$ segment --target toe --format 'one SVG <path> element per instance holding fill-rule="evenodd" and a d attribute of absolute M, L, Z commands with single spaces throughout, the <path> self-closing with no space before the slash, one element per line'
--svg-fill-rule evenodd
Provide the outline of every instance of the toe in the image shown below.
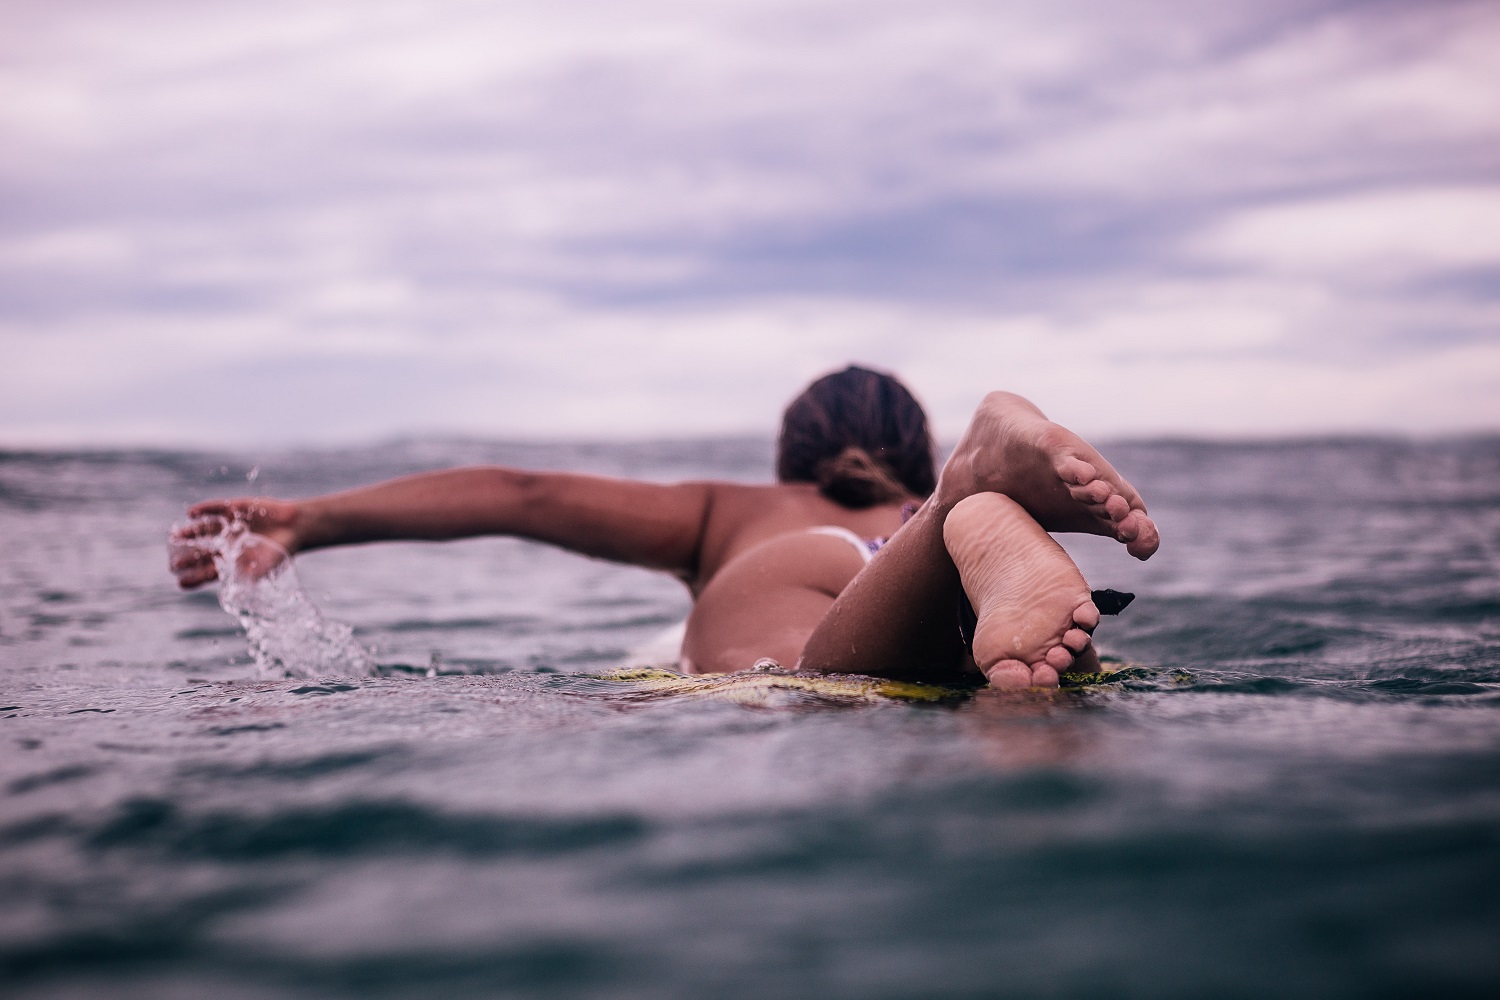
<path fill-rule="evenodd" d="M 1096 605 L 1091 600 L 1077 606 L 1073 614 L 1073 622 L 1078 628 L 1087 632 L 1092 632 L 1098 625 L 1100 618 L 1100 613 Z"/>
<path fill-rule="evenodd" d="M 1104 503 L 1112 493 L 1108 484 L 1102 480 L 1096 479 L 1082 485 L 1069 485 L 1069 492 L 1074 499 L 1089 505 L 1099 505 Z"/>
<path fill-rule="evenodd" d="M 1059 672 L 1066 669 L 1073 662 L 1073 653 L 1063 645 L 1052 647 L 1045 655 L 1045 662 L 1055 670 Z"/>
<path fill-rule="evenodd" d="M 1114 493 L 1104 502 L 1105 509 L 1112 520 L 1118 522 L 1124 519 L 1131 511 L 1128 501 L 1122 496 Z"/>
<path fill-rule="evenodd" d="M 1043 662 L 1034 666 L 1031 670 L 1030 686 L 1055 688 L 1059 686 L 1059 671 L 1047 663 Z"/>
<path fill-rule="evenodd" d="M 1055 467 L 1058 476 L 1065 482 L 1078 486 L 1083 486 L 1097 478 L 1097 471 L 1093 465 L 1080 459 L 1072 457 L 1064 457 Z"/>
<path fill-rule="evenodd" d="M 1079 628 L 1068 629 L 1062 639 L 1063 645 L 1076 654 L 1087 648 L 1092 639 L 1089 633 Z"/>
<path fill-rule="evenodd" d="M 1148 558 L 1158 550 L 1160 542 L 1159 534 L 1154 522 L 1148 517 L 1142 514 L 1138 519 L 1138 529 L 1136 539 L 1127 542 L 1127 551 L 1130 555 L 1143 560 Z"/>
<path fill-rule="evenodd" d="M 1019 660 L 1008 659 L 1000 661 L 984 672 L 993 687 L 1003 689 L 1014 689 L 1032 686 L 1032 669 Z"/>

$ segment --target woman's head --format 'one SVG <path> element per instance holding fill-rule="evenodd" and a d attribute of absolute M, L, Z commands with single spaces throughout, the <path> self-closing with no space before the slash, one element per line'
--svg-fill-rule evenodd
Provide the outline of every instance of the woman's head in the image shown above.
<path fill-rule="evenodd" d="M 783 482 L 816 482 L 824 495 L 848 507 L 862 508 L 912 495 L 925 498 L 935 487 L 933 448 L 925 413 L 910 392 L 894 377 L 854 365 L 816 380 L 785 409 L 777 450 L 777 478 Z"/>

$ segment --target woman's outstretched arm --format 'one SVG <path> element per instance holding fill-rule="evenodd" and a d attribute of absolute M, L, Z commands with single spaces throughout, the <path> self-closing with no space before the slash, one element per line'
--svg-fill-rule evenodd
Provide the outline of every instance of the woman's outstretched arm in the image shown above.
<path fill-rule="evenodd" d="M 179 541 L 217 530 L 217 517 L 243 522 L 253 531 L 271 538 L 293 553 L 326 547 L 386 540 L 441 540 L 501 534 L 549 543 L 585 555 L 693 576 L 696 572 L 704 527 L 715 488 L 707 482 L 670 485 L 565 473 L 532 472 L 498 467 L 474 467 L 419 474 L 339 493 L 295 501 L 254 498 L 205 501 L 188 510 L 194 522 L 176 534 Z M 170 564 L 181 586 L 188 589 L 217 578 L 210 554 L 183 549 Z"/>

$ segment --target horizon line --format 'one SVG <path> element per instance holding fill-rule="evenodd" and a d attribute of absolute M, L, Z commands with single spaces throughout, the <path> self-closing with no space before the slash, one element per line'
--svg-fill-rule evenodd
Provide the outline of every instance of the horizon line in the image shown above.
<path fill-rule="evenodd" d="M 49 454 L 154 453 L 242 454 L 260 451 L 283 453 L 339 451 L 426 444 L 476 444 L 531 448 L 568 447 L 619 447 L 716 443 L 775 444 L 775 434 L 732 432 L 705 434 L 645 434 L 634 436 L 514 436 L 451 432 L 420 432 L 342 440 L 283 440 L 254 443 L 229 442 L 219 445 L 189 440 L 98 440 L 0 440 L 0 457 Z M 1180 432 L 1095 436 L 1090 441 L 1102 445 L 1200 446 L 1205 445 L 1257 446 L 1296 444 L 1380 442 L 1422 444 L 1500 438 L 1500 427 L 1421 431 L 1384 429 L 1311 430 L 1291 432 L 1197 434 Z M 944 454 L 957 444 L 958 437 L 939 436 L 934 441 Z"/>

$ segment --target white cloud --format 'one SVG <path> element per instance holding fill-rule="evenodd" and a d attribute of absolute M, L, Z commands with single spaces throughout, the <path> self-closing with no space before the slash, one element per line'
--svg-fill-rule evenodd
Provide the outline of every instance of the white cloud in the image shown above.
<path fill-rule="evenodd" d="M 128 234 L 107 229 L 65 228 L 17 238 L 0 242 L 0 266 L 17 270 L 93 271 L 118 268 L 134 261 L 137 257 Z"/>
<path fill-rule="evenodd" d="M 1191 241 L 1190 249 L 1205 256 L 1268 270 L 1311 273 L 1364 284 L 1387 282 L 1458 270 L 1500 267 L 1500 186 L 1384 191 L 1285 203 L 1233 213 Z"/>

